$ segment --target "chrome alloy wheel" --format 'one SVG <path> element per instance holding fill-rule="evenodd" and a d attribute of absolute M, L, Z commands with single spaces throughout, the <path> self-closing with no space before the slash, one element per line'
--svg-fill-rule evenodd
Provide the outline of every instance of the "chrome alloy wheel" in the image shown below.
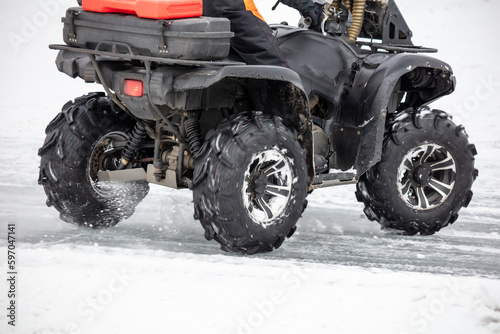
<path fill-rule="evenodd" d="M 88 175 L 92 187 L 96 193 L 105 198 L 113 197 L 116 189 L 110 182 L 98 182 L 98 171 L 111 170 L 116 169 L 117 162 L 121 155 L 119 150 L 118 152 L 114 146 L 114 142 L 123 142 L 127 140 L 127 134 L 120 132 L 111 132 L 99 139 L 94 146 L 89 160 Z"/>
<path fill-rule="evenodd" d="M 274 148 L 259 153 L 253 156 L 245 172 L 244 176 L 243 197 L 244 205 L 253 221 L 266 228 L 274 224 L 278 218 L 282 216 L 291 198 L 293 178 L 292 177 L 292 166 L 290 160 L 279 150 Z"/>
<path fill-rule="evenodd" d="M 400 198 L 411 208 L 415 210 L 430 210 L 442 204 L 448 197 L 454 188 L 456 176 L 456 164 L 455 160 L 448 150 L 439 145 L 431 143 L 424 143 L 411 150 L 405 155 L 401 164 L 398 169 L 397 181 Z"/>

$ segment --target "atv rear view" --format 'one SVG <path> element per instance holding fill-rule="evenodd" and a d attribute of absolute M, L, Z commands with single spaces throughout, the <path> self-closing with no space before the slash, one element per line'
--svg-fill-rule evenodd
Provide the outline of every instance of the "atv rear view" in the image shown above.
<path fill-rule="evenodd" d="M 131 14 L 91 12 L 92 0 L 83 0 L 83 7 L 69 8 L 64 19 L 64 45 L 49 46 L 59 51 L 56 62 L 58 69 L 71 77 L 101 84 L 106 93 L 90 93 L 67 103 L 46 129 L 47 136 L 41 150 L 40 181 L 48 197 L 47 204 L 56 208 L 65 222 L 96 228 L 109 227 L 130 216 L 149 190 L 149 183 L 177 189 L 188 188 L 193 191 L 194 217 L 201 222 L 207 239 L 216 239 L 224 250 L 249 254 L 274 250 L 295 232 L 297 222 L 305 208 L 307 194 L 319 188 L 357 183 L 356 199 L 364 203 L 366 216 L 384 227 L 407 234 L 432 234 L 457 220 L 459 210 L 470 202 L 472 184 L 477 175 L 474 165 L 475 147 L 470 143 L 463 127 L 455 125 L 448 114 L 428 107 L 431 102 L 454 91 L 455 81 L 450 65 L 427 55 L 437 50 L 412 45 L 410 30 L 393 0 L 325 2 L 321 27 L 309 27 L 305 17 L 297 27 L 278 25 L 272 27 L 290 67 L 250 66 L 230 57 L 230 25 L 227 19 L 201 16 L 195 1 L 185 1 L 196 8 L 186 16 L 146 18 Z"/>

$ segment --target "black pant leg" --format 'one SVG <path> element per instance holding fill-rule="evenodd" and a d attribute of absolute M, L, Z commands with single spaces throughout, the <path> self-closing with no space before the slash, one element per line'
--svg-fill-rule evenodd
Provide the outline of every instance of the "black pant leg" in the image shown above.
<path fill-rule="evenodd" d="M 250 65 L 266 65 L 283 66 L 288 67 L 286 60 L 281 54 L 278 43 L 269 26 L 259 18 L 255 16 L 252 12 L 247 10 L 243 0 L 205 0 L 203 3 L 205 16 L 225 17 L 229 19 L 231 23 L 231 29 L 235 35 L 231 40 L 231 46 L 246 63 Z"/>

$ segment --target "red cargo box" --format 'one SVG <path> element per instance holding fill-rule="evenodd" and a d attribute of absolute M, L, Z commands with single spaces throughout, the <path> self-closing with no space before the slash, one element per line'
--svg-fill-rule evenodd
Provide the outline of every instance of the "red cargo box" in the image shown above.
<path fill-rule="evenodd" d="M 181 18 L 198 17 L 202 15 L 203 11 L 203 7 L 202 0 L 83 0 L 82 6 L 84 10 L 103 13 L 116 13 L 133 14 L 143 18 L 158 19 L 170 19 Z"/>

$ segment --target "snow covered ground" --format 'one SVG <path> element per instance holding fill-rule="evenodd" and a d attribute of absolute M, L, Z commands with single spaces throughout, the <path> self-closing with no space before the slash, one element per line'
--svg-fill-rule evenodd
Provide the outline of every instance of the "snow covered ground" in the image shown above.
<path fill-rule="evenodd" d="M 500 49 L 497 33 L 500 29 L 499 1 L 431 0 L 412 1 L 402 0 L 398 3 L 414 33 L 414 44 L 438 47 L 441 52 L 437 56 L 451 64 L 458 79 L 457 92 L 435 103 L 434 107 L 454 113 L 456 123 L 463 123 L 479 152 L 476 163 L 480 175 L 473 187 L 475 195 L 469 208 L 462 210 L 458 222 L 432 237 L 407 237 L 382 233 L 377 225 L 364 218 L 361 205 L 355 201 L 353 186 L 319 190 L 312 194 L 296 234 L 276 252 L 250 257 L 222 253 L 216 243 L 205 241 L 202 229 L 193 218 L 191 193 L 154 187 L 132 218 L 109 230 L 97 231 L 76 228 L 61 222 L 55 210 L 45 206 L 45 196 L 37 181 L 39 160 L 36 153 L 44 138 L 44 128 L 67 100 L 100 88 L 60 74 L 54 66 L 55 52 L 47 49 L 46 44 L 62 42 L 60 18 L 66 7 L 76 4 L 74 0 L 2 1 L 0 17 L 0 57 L 2 64 L 0 111 L 0 155 L 3 167 L 0 179 L 0 333 L 213 333 L 221 334 L 244 333 L 500 333 L 500 179 L 496 173 L 500 162 L 500 133 L 497 129 L 500 119 L 500 71 L 495 61 Z M 8 312 L 7 224 L 15 224 L 17 244 L 16 327 L 8 326 Z M 274 13 L 269 9 L 274 3 L 258 0 L 256 4 L 269 22 L 298 21 L 298 15 L 281 4 Z"/>

